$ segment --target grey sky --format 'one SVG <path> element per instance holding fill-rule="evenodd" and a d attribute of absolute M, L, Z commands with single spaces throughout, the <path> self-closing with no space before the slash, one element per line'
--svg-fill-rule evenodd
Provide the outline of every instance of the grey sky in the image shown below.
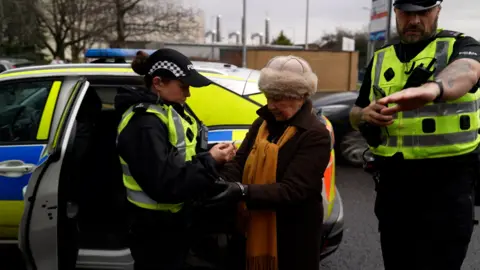
<path fill-rule="evenodd" d="M 306 0 L 247 0 L 247 31 L 248 37 L 255 32 L 264 32 L 264 21 L 267 15 L 270 19 L 270 26 L 271 36 L 276 36 L 282 29 L 288 37 L 293 39 L 298 43 L 303 43 L 305 39 Z M 352 29 L 359 29 L 366 28 L 369 20 L 369 11 L 363 8 L 370 8 L 372 0 L 310 0 L 309 42 L 314 42 L 326 32 L 333 32 L 337 26 Z M 480 17 L 477 12 L 480 8 L 480 1 L 464 0 L 445 0 L 439 22 L 440 27 L 463 32 L 480 39 Z M 242 6 L 243 0 L 183 0 L 189 2 L 202 9 L 205 14 L 205 25 L 208 30 L 214 27 L 214 17 L 218 14 L 222 14 L 222 34 L 225 38 L 229 32 L 240 31 L 241 27 Z"/>

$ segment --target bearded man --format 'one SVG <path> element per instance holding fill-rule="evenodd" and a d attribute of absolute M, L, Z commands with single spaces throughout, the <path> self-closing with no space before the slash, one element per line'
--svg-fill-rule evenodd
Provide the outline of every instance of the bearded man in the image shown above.
<path fill-rule="evenodd" d="M 352 109 L 350 119 L 353 127 L 358 129 L 366 139 L 374 156 L 373 166 L 375 174 L 377 195 L 375 205 L 375 213 L 379 221 L 380 238 L 385 270 L 403 269 L 431 269 L 460 270 L 468 248 L 474 225 L 475 184 L 479 177 L 479 166 L 480 92 L 478 86 L 480 75 L 480 45 L 476 40 L 461 33 L 437 28 L 442 1 L 432 0 L 395 0 L 394 5 L 399 41 L 377 50 L 368 68 L 356 104 Z"/>

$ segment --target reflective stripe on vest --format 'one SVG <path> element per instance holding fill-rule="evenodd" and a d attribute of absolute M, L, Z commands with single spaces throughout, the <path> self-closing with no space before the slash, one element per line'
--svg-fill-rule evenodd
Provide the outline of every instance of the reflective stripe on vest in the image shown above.
<path fill-rule="evenodd" d="M 174 146 L 177 151 L 175 162 L 183 163 L 187 161 L 190 161 L 195 154 L 196 140 L 198 130 L 196 121 L 188 114 L 193 123 L 191 124 L 183 118 L 170 106 L 165 106 L 149 105 L 146 111 L 155 115 L 167 126 L 169 134 L 168 135 L 170 143 Z M 153 210 L 166 211 L 175 213 L 181 210 L 183 206 L 183 203 L 177 204 L 161 204 L 152 199 L 145 193 L 134 179 L 130 171 L 127 163 L 120 156 L 120 160 L 122 167 L 124 184 L 127 190 L 127 199 L 132 203 L 140 207 Z M 135 106 L 131 106 L 123 115 L 118 130 L 118 135 L 121 133 L 135 113 Z M 187 140 L 187 130 L 191 129 L 193 136 L 192 142 Z"/>
<path fill-rule="evenodd" d="M 474 150 L 480 141 L 478 130 L 480 126 L 479 114 L 480 102 L 480 90 L 473 93 L 468 93 L 459 99 L 452 101 L 430 104 L 415 110 L 400 112 L 394 115 L 394 122 L 391 126 L 382 129 L 383 143 L 378 147 L 370 149 L 374 154 L 382 156 L 391 156 L 400 151 L 406 159 L 418 159 L 454 156 L 468 153 Z M 432 59 L 436 58 L 434 75 L 429 79 L 434 79 L 447 65 L 453 50 L 455 38 L 440 38 L 432 42 L 418 55 L 408 63 L 403 63 L 398 60 L 394 47 L 390 46 L 377 51 L 374 57 L 372 69 L 372 84 L 377 86 L 384 90 L 387 95 L 400 91 L 410 75 L 404 72 L 410 70 L 413 65 L 418 66 L 423 63 L 426 68 Z M 390 67 L 395 73 L 395 77 L 388 82 L 383 75 Z M 370 95 L 370 100 L 375 100 L 381 97 L 374 95 L 373 86 Z"/>

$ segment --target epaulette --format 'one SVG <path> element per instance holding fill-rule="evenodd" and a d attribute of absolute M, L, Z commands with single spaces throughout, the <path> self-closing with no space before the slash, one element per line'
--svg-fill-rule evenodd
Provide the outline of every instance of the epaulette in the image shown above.
<path fill-rule="evenodd" d="M 378 49 L 377 50 L 377 51 L 383 49 L 384 49 L 388 47 L 397 44 L 395 43 L 388 43 L 382 46 Z"/>
<path fill-rule="evenodd" d="M 392 46 L 400 43 L 400 39 L 397 37 L 393 38 L 392 39 L 392 40 L 384 45 L 377 50 L 380 50 L 386 48 L 390 46 Z"/>
<path fill-rule="evenodd" d="M 460 32 L 449 30 L 441 30 L 436 36 L 437 38 L 448 37 L 459 38 L 463 36 L 465 34 Z"/>
<path fill-rule="evenodd" d="M 118 88 L 122 90 L 132 91 L 136 91 L 139 89 L 135 86 L 125 85 L 121 86 Z"/>
<path fill-rule="evenodd" d="M 145 112 L 148 108 L 151 105 L 148 103 L 139 103 L 135 105 L 134 104 L 133 111 L 136 112 Z"/>

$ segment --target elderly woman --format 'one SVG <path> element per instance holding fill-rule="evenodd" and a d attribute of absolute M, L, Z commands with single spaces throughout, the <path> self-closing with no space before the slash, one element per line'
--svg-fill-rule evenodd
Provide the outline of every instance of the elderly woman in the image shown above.
<path fill-rule="evenodd" d="M 308 63 L 302 58 L 291 56 L 281 56 L 271 59 L 261 73 L 258 86 L 267 98 L 267 105 L 257 111 L 259 118 L 254 122 L 237 152 L 235 159 L 226 164 L 221 173 L 226 181 L 218 184 L 224 186 L 224 191 L 211 200 L 217 203 L 239 203 L 239 223 L 246 240 L 240 242 L 245 243 L 241 260 L 242 269 L 318 270 L 320 258 L 321 232 L 323 218 L 322 195 L 322 177 L 330 158 L 330 141 L 329 132 L 312 111 L 312 104 L 308 97 L 316 92 L 317 78 Z"/>

